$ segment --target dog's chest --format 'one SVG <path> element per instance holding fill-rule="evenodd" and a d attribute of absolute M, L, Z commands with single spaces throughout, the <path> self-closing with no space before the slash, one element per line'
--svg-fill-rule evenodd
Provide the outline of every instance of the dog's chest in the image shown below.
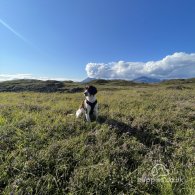
<path fill-rule="evenodd" d="M 95 111 L 96 113 L 97 107 L 97 100 L 93 101 L 95 102 L 90 102 L 87 100 L 85 100 L 84 104 L 85 102 L 85 108 L 87 112 L 88 113 L 92 115 L 94 112 Z"/>

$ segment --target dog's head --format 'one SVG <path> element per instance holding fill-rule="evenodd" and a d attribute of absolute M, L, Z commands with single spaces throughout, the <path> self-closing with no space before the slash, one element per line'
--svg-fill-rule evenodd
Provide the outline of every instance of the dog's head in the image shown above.
<path fill-rule="evenodd" d="M 94 95 L 98 92 L 97 91 L 96 87 L 92 86 L 86 86 L 85 88 L 84 95 L 87 96 Z"/>

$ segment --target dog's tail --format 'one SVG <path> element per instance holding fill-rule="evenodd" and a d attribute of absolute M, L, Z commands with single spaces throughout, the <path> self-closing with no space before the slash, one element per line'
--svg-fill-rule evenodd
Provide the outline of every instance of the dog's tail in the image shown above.
<path fill-rule="evenodd" d="M 82 114 L 86 113 L 85 112 L 84 108 L 81 108 L 77 110 L 76 113 L 76 118 L 79 118 Z"/>

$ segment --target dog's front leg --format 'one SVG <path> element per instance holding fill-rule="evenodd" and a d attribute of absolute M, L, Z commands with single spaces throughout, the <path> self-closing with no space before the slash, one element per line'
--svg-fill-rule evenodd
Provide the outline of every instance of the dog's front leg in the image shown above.
<path fill-rule="evenodd" d="M 86 112 L 85 117 L 86 115 L 86 120 L 89 122 L 91 122 L 89 114 L 89 112 Z"/>

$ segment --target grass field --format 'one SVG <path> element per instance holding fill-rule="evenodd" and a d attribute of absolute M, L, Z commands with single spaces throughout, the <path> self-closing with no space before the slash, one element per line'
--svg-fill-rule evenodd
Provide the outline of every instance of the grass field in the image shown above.
<path fill-rule="evenodd" d="M 180 88 L 168 87 L 168 85 L 147 85 L 115 87 L 105 85 L 96 87 L 100 90 L 97 96 L 99 105 L 99 118 L 97 122 L 88 123 L 81 119 L 76 119 L 73 115 L 83 99 L 82 93 L 45 93 L 23 92 L 19 93 L 7 92 L 0 93 L 0 194 L 84 194 L 155 194 L 172 195 L 170 194 L 195 195 L 194 141 L 195 117 L 195 86 L 188 83 L 188 87 Z"/>

